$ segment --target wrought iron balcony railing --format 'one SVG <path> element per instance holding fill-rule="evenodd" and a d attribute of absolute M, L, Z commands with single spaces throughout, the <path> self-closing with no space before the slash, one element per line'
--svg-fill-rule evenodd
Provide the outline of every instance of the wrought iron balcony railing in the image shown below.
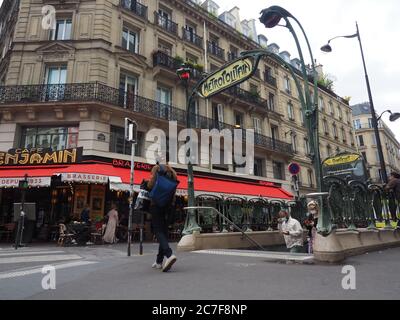
<path fill-rule="evenodd" d="M 30 103 L 71 102 L 89 102 L 96 101 L 109 104 L 120 107 L 154 118 L 170 121 L 177 121 L 181 126 L 186 126 L 186 110 L 168 105 L 137 95 L 133 92 L 127 92 L 123 90 L 113 88 L 101 83 L 95 82 L 90 83 L 76 83 L 70 84 L 48 85 L 0 86 L 0 106 L 5 104 Z M 292 155 L 292 145 L 260 134 L 255 134 L 255 145 L 269 150 Z M 190 117 L 193 127 L 205 129 L 232 130 L 237 128 L 232 125 L 224 123 L 219 121 L 196 114 L 194 114 Z M 244 128 L 241 136 L 246 140 L 246 133 Z"/>
<path fill-rule="evenodd" d="M 228 61 L 232 61 L 238 58 L 238 55 L 237 54 L 232 52 L 228 52 L 227 55 Z"/>
<path fill-rule="evenodd" d="M 153 53 L 153 66 L 161 66 L 170 70 L 174 72 L 176 72 L 176 70 L 182 66 L 182 62 L 176 59 L 161 51 L 158 51 Z M 191 75 L 192 79 L 198 80 L 201 78 L 202 74 L 202 70 L 193 66 L 189 65 L 188 66 L 191 70 Z"/>
<path fill-rule="evenodd" d="M 238 98 L 251 104 L 255 104 L 262 107 L 266 109 L 268 109 L 268 101 L 264 99 L 261 98 L 258 93 L 254 92 L 247 91 L 237 86 L 236 86 L 227 90 L 228 93 Z"/>
<path fill-rule="evenodd" d="M 148 16 L 148 7 L 140 3 L 135 0 L 121 0 L 121 2 L 120 2 L 122 7 L 129 10 L 135 14 L 147 20 Z"/>
<path fill-rule="evenodd" d="M 191 43 L 200 48 L 203 48 L 204 46 L 203 42 L 203 38 L 192 32 L 188 30 L 183 27 L 182 30 L 182 39 L 187 42 Z"/>
<path fill-rule="evenodd" d="M 224 60 L 225 58 L 225 50 L 221 48 L 216 44 L 212 42 L 208 41 L 207 42 L 207 48 L 209 53 L 219 58 Z"/>
<path fill-rule="evenodd" d="M 178 28 L 178 24 L 177 24 L 170 19 L 168 19 L 162 16 L 157 12 L 154 12 L 155 18 L 154 17 L 155 24 L 168 32 L 174 35 L 177 35 Z"/>

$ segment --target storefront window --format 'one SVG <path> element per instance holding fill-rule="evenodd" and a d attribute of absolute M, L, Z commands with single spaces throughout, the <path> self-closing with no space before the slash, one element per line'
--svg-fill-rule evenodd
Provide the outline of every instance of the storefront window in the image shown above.
<path fill-rule="evenodd" d="M 125 140 L 125 132 L 123 127 L 119 127 L 111 126 L 110 145 L 110 152 L 121 154 L 130 155 L 131 153 L 131 144 Z M 137 135 L 138 140 L 135 146 L 135 156 L 142 156 L 143 145 L 144 139 L 143 140 L 144 134 L 143 132 L 138 132 Z"/>
<path fill-rule="evenodd" d="M 21 147 L 29 149 L 34 148 L 50 148 L 55 151 L 61 150 L 65 149 L 76 148 L 78 144 L 78 140 L 79 128 L 77 127 L 26 127 L 22 128 L 22 132 Z"/>

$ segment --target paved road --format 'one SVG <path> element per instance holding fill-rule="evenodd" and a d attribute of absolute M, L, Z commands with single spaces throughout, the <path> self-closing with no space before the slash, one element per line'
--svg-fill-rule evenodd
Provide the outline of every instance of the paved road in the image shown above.
<path fill-rule="evenodd" d="M 133 248 L 133 257 L 126 257 L 126 245 L 120 244 L 113 246 L 98 246 L 61 248 L 50 245 L 35 246 L 14 251 L 11 247 L 0 246 L 0 299 L 152 299 L 163 300 L 178 299 L 183 300 L 244 299 L 266 300 L 274 299 L 400 299 L 400 248 L 392 249 L 351 258 L 341 265 L 295 264 L 280 263 L 267 260 L 265 256 L 232 251 L 224 252 L 182 253 L 178 254 L 178 261 L 170 273 L 164 273 L 150 268 L 157 250 L 156 244 L 145 244 L 145 256 L 137 256 L 137 243 Z M 41 281 L 44 276 L 41 272 L 41 267 L 50 264 L 56 266 L 56 290 L 42 290 Z M 353 265 L 356 269 L 356 290 L 348 291 L 343 290 L 341 284 L 344 276 L 341 272 L 344 265 Z"/>

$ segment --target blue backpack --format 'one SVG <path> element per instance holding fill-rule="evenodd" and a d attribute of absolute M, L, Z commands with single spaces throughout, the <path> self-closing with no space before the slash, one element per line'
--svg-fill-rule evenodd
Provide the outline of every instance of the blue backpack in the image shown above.
<path fill-rule="evenodd" d="M 163 165 L 160 165 L 160 169 L 157 173 L 156 181 L 152 189 L 149 193 L 149 198 L 159 207 L 163 207 L 167 205 L 171 202 L 174 195 L 178 186 L 179 182 L 169 178 L 166 175 L 167 171 L 165 169 Z"/>

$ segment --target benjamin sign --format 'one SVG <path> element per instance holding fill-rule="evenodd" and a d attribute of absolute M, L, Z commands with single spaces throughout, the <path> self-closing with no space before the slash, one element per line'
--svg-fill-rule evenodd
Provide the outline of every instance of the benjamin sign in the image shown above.
<path fill-rule="evenodd" d="M 81 146 L 80 148 L 66 149 L 65 150 L 53 151 L 50 149 L 43 149 L 39 148 L 35 149 L 13 149 L 6 152 L 0 152 L 0 166 L 19 166 L 23 165 L 27 166 L 32 165 L 64 164 L 70 164 L 80 162 L 81 160 L 83 149 Z"/>
<path fill-rule="evenodd" d="M 208 98 L 244 81 L 251 77 L 255 70 L 252 58 L 243 58 L 233 62 L 222 69 L 212 74 L 203 81 L 200 85 L 199 91 L 199 95 L 204 98 Z"/>

